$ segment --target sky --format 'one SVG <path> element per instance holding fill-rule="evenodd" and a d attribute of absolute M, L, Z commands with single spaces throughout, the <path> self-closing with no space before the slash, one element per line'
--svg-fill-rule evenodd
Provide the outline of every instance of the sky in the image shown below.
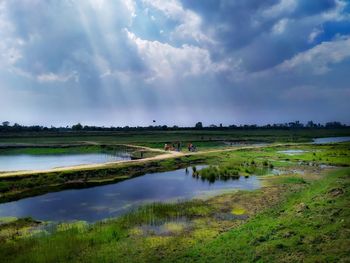
<path fill-rule="evenodd" d="M 305 122 L 311 120 L 316 122 L 339 121 L 350 125 L 350 1 L 342 0 L 132 0 L 0 0 L 0 121 L 8 121 L 28 125 L 33 124 L 63 126 L 80 122 L 85 125 L 124 126 L 144 126 L 153 125 L 153 119 L 159 125 L 193 126 L 198 120 L 205 124 L 252 124 L 281 123 L 298 120 Z"/>

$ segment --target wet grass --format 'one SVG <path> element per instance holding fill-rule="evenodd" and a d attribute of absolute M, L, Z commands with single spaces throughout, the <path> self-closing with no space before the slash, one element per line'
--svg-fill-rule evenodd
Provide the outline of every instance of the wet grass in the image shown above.
<path fill-rule="evenodd" d="M 296 162 L 302 162 L 309 165 L 316 164 L 318 165 L 323 164 L 327 165 L 348 166 L 350 165 L 350 155 L 349 151 L 350 147 L 349 141 L 344 143 L 332 144 L 316 145 L 318 146 L 305 144 L 306 145 L 292 145 L 288 147 L 268 147 L 261 149 L 260 154 L 263 156 L 275 156 L 277 160 L 282 160 Z M 301 153 L 293 155 L 289 155 L 281 153 L 278 151 L 289 150 L 289 149 L 300 150 L 305 151 Z"/>
<path fill-rule="evenodd" d="M 0 245 L 5 242 L 9 242 L 10 240 L 14 241 L 18 239 L 19 238 L 27 237 L 31 236 L 30 229 L 39 225 L 42 223 L 31 218 L 27 217 L 28 218 L 0 218 Z"/>
<path fill-rule="evenodd" d="M 227 233 L 212 241 L 204 244 L 197 244 L 186 251 L 164 260 L 168 262 L 242 262 L 251 262 L 255 261 L 264 262 L 345 262 L 349 261 L 350 245 L 350 234 L 348 230 L 350 223 L 350 211 L 349 207 L 350 199 L 350 169 L 348 168 L 330 174 L 321 180 L 314 182 L 307 189 L 290 195 L 288 199 L 280 205 L 260 214 L 244 225 Z"/>
<path fill-rule="evenodd" d="M 192 175 L 195 177 L 199 177 L 203 179 L 207 180 L 211 182 L 215 182 L 215 180 L 219 180 L 226 181 L 232 179 L 238 179 L 242 176 L 249 177 L 249 175 L 264 175 L 269 172 L 269 168 L 273 168 L 273 165 L 266 162 L 262 163 L 263 164 L 258 164 L 254 162 L 249 163 L 245 162 L 241 163 L 238 165 L 234 163 L 232 164 L 227 164 L 215 166 L 211 165 L 207 167 L 201 169 L 197 171 L 197 170 L 192 168 Z"/>

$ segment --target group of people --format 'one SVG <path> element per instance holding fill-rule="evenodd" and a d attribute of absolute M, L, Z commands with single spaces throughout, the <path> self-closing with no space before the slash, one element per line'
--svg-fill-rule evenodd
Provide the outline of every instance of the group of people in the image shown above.
<path fill-rule="evenodd" d="M 169 151 L 176 151 L 180 152 L 181 150 L 181 144 L 180 142 L 176 142 L 178 143 L 168 144 L 166 143 L 164 146 L 164 150 Z"/>
<path fill-rule="evenodd" d="M 191 143 L 189 143 L 188 146 L 188 151 L 193 152 L 195 152 L 197 150 L 195 145 L 194 145 Z"/>
<path fill-rule="evenodd" d="M 180 152 L 182 147 L 181 143 L 179 142 L 170 144 L 166 143 L 164 146 L 164 150 L 167 151 L 176 151 Z M 193 152 L 195 152 L 197 150 L 196 146 L 191 143 L 189 143 L 187 149 L 188 147 L 188 151 Z"/>

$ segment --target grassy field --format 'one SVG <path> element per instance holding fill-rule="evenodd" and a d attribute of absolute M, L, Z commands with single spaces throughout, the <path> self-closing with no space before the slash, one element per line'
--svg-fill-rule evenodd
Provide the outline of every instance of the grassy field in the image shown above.
<path fill-rule="evenodd" d="M 0 262 L 7 262 L 345 262 L 349 261 L 350 233 L 350 167 L 350 143 L 343 143 L 319 145 L 289 143 L 249 148 L 224 149 L 211 152 L 201 152 L 189 155 L 185 154 L 161 160 L 149 160 L 132 163 L 112 164 L 102 168 L 42 173 L 4 178 L 0 179 L 0 198 L 2 202 L 64 189 L 84 187 L 116 182 L 149 173 L 172 170 L 187 167 L 193 175 L 210 181 L 224 180 L 228 177 L 259 175 L 264 186 L 259 190 L 232 192 L 202 200 L 194 200 L 178 203 L 158 203 L 147 205 L 118 218 L 89 225 L 85 222 L 63 223 L 50 227 L 50 223 L 37 221 L 30 218 L 19 219 L 13 218 L 0 218 Z M 208 164 L 208 168 L 198 172 L 191 167 L 197 164 Z M 26 148 L 34 154 L 42 154 L 40 148 Z M 100 146 L 83 146 L 86 152 Z M 272 141 L 278 141 L 277 137 Z"/>
<path fill-rule="evenodd" d="M 344 128 L 342 129 L 307 129 L 285 130 L 269 130 L 265 129 L 249 130 L 190 130 L 168 131 L 147 131 L 101 132 L 76 132 L 54 133 L 4 133 L 0 134 L 0 144 L 23 143 L 46 144 L 65 144 L 70 143 L 93 142 L 108 144 L 133 144 L 147 146 L 157 148 L 163 148 L 165 143 L 182 142 L 185 148 L 189 142 L 194 143 L 201 149 L 226 146 L 225 142 L 239 142 L 260 143 L 283 142 L 308 142 L 317 137 L 346 136 L 350 136 L 350 128 Z"/>
<path fill-rule="evenodd" d="M 171 257 L 167 257 L 164 261 L 169 262 L 233 262 L 250 262 L 254 261 L 269 262 L 300 262 L 304 261 L 313 262 L 346 262 L 350 260 L 350 207 L 350 170 L 349 168 L 330 173 L 320 180 L 312 183 L 306 189 L 289 195 L 287 199 L 279 205 L 260 214 L 244 225 L 236 229 L 230 231 L 211 241 L 195 245 L 189 249 L 180 252 Z M 295 180 L 284 178 L 282 182 L 295 184 Z"/>

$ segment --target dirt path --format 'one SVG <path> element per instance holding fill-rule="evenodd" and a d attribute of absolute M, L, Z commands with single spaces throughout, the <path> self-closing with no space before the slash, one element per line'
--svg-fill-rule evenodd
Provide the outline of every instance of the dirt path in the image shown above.
<path fill-rule="evenodd" d="M 114 144 L 117 146 L 123 146 L 146 150 L 156 152 L 162 153 L 162 154 L 152 157 L 141 159 L 110 162 L 99 164 L 92 164 L 72 166 L 62 167 L 44 170 L 32 170 L 24 171 L 6 172 L 0 173 L 0 178 L 15 176 L 24 176 L 33 174 L 48 173 L 52 172 L 69 171 L 73 171 L 95 169 L 106 168 L 117 165 L 133 163 L 141 163 L 158 160 L 162 160 L 166 159 L 179 157 L 212 153 L 218 153 L 223 152 L 236 151 L 246 149 L 257 149 L 267 147 L 266 145 L 245 146 L 239 147 L 221 149 L 201 151 L 197 152 L 188 152 L 190 153 L 171 151 L 166 151 L 143 146 L 132 145 L 128 144 Z M 272 144 L 267 146 L 273 147 L 282 146 L 297 145 L 301 143 L 287 143 L 285 144 Z M 87 143 L 92 143 L 90 142 L 84 142 Z"/>

